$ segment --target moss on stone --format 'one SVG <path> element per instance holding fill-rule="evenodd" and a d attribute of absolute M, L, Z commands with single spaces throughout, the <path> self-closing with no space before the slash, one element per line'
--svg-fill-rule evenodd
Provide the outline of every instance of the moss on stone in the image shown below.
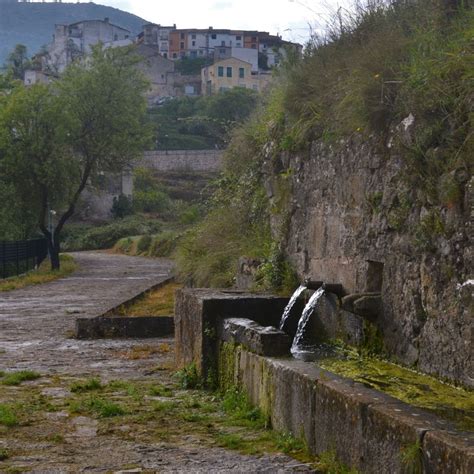
<path fill-rule="evenodd" d="M 236 356 L 238 358 L 239 346 L 232 343 L 224 342 L 220 344 L 218 360 L 218 377 L 219 389 L 224 392 L 235 386 L 235 376 Z"/>
<path fill-rule="evenodd" d="M 374 324 L 364 319 L 363 327 L 364 333 L 364 338 L 361 350 L 363 354 L 370 355 L 383 355 L 385 352 L 384 340 L 383 335 L 380 329 Z"/>
<path fill-rule="evenodd" d="M 412 405 L 432 412 L 455 423 L 458 429 L 474 431 L 474 391 L 446 384 L 437 379 L 397 365 L 389 362 L 367 357 L 357 357 L 353 355 L 345 359 L 335 358 L 330 358 L 318 361 L 318 365 L 324 369 L 342 376 L 350 378 L 367 386 L 381 391 Z"/>

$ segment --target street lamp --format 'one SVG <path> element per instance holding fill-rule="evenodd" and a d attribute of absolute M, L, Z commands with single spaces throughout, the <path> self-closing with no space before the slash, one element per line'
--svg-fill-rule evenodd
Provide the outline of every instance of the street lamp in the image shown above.
<path fill-rule="evenodd" d="M 48 230 L 51 236 L 51 242 L 54 247 L 54 241 L 53 224 L 53 220 L 55 215 L 57 214 L 56 211 L 50 208 L 49 209 L 49 204 L 48 207 Z"/>

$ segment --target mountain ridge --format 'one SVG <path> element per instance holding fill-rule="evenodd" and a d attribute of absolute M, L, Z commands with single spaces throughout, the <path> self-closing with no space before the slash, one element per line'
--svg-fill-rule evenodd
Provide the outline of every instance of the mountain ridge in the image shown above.
<path fill-rule="evenodd" d="M 134 34 L 142 32 L 142 27 L 147 21 L 137 16 L 119 9 L 90 2 L 90 3 L 15 3 L 0 4 L 0 68 L 4 63 L 8 55 L 14 48 L 16 44 L 24 44 L 27 48 L 30 56 L 39 51 L 42 46 L 51 42 L 55 24 L 69 24 L 84 20 L 93 20 L 109 18 L 110 22 L 129 30 Z"/>

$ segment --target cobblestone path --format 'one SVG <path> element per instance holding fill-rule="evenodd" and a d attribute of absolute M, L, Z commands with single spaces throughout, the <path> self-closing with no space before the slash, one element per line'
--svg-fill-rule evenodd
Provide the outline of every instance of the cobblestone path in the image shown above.
<path fill-rule="evenodd" d="M 79 341 L 71 338 L 76 317 L 98 315 L 168 277 L 173 266 L 169 261 L 119 256 L 102 253 L 76 253 L 75 257 L 80 269 L 69 277 L 48 284 L 0 294 L 0 472 L 69 473 L 101 473 L 242 472 L 255 473 L 312 472 L 307 466 L 281 453 L 249 455 L 223 448 L 218 439 L 233 440 L 232 436 L 242 436 L 242 432 L 225 428 L 225 416 L 220 413 L 215 397 L 204 392 L 180 390 L 173 376 L 173 339 Z M 16 385 L 4 383 L 9 372 L 24 370 L 35 371 L 39 378 Z"/>

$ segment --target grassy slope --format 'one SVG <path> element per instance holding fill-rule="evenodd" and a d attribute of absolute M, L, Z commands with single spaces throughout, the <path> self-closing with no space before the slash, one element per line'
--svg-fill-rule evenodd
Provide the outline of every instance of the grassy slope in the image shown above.
<path fill-rule="evenodd" d="M 77 270 L 77 266 L 72 257 L 67 255 L 63 255 L 60 257 L 61 261 L 61 269 L 58 271 L 52 271 L 50 268 L 50 263 L 46 259 L 38 269 L 25 275 L 9 278 L 4 280 L 0 280 L 0 292 L 10 291 L 23 288 L 29 286 L 42 284 L 62 278 Z"/>

